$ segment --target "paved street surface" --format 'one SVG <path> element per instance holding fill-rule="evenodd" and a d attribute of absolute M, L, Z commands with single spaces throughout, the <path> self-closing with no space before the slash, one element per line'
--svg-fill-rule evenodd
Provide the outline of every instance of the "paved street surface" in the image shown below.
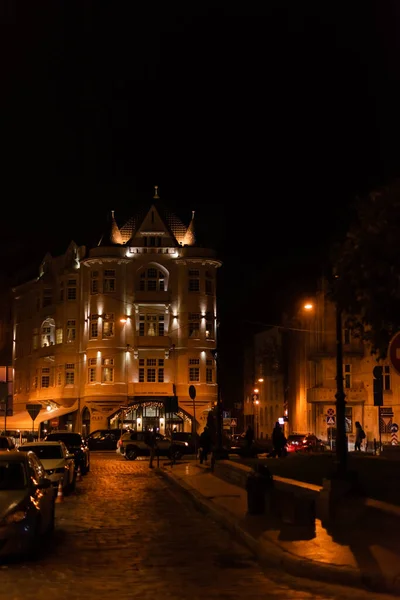
<path fill-rule="evenodd" d="M 277 571 L 262 571 L 249 552 L 233 540 L 230 535 L 208 517 L 197 511 L 187 498 L 154 470 L 149 470 L 147 461 L 127 461 L 113 453 L 93 453 L 91 459 L 91 472 L 79 483 L 75 494 L 64 498 L 64 502 L 57 505 L 56 533 L 50 546 L 33 560 L 8 562 L 0 566 L 0 597 L 9 600 L 71 600 L 75 599 L 96 600 L 104 598 L 155 600 L 163 597 L 179 600 L 215 599 L 234 600 L 252 599 L 315 600 L 378 600 L 391 597 L 350 588 L 330 586 L 323 583 L 294 578 Z"/>

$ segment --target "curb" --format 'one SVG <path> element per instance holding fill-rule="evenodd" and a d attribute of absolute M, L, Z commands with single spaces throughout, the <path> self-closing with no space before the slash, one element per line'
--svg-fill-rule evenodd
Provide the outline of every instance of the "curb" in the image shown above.
<path fill-rule="evenodd" d="M 317 580 L 328 583 L 348 586 L 367 591 L 373 591 L 377 593 L 400 593 L 400 582 L 389 582 L 384 577 L 371 575 L 367 577 L 354 568 L 323 563 L 301 558 L 283 549 L 271 540 L 264 539 L 259 541 L 241 527 L 235 518 L 215 505 L 199 492 L 164 469 L 158 468 L 157 473 L 181 489 L 202 513 L 210 516 L 248 548 L 262 565 L 267 568 L 275 567 L 281 568 L 293 576 Z"/>

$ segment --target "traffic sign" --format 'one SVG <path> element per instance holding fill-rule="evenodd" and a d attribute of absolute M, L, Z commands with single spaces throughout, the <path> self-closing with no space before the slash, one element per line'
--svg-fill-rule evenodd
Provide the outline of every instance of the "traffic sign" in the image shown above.
<path fill-rule="evenodd" d="M 399 429 L 399 427 L 397 423 L 392 423 L 391 428 L 391 433 L 397 433 Z"/>
<path fill-rule="evenodd" d="M 336 416 L 334 415 L 330 416 L 327 416 L 326 418 L 326 422 L 328 426 L 334 426 L 336 423 Z"/>
<path fill-rule="evenodd" d="M 229 411 L 223 411 L 223 418 L 226 419 L 231 417 L 231 412 Z"/>
<path fill-rule="evenodd" d="M 43 408 L 41 404 L 37 404 L 34 403 L 30 404 L 26 404 L 26 409 L 31 417 L 31 418 L 34 422 L 39 413 L 42 408 Z"/>
<path fill-rule="evenodd" d="M 190 385 L 189 388 L 189 395 L 192 400 L 195 400 L 196 396 L 196 389 L 194 385 Z"/>
<path fill-rule="evenodd" d="M 388 353 L 389 360 L 394 370 L 400 375 L 400 332 L 397 332 L 392 338 L 389 344 Z"/>
<path fill-rule="evenodd" d="M 333 408 L 329 408 L 327 411 L 327 415 L 330 416 L 331 416 L 335 415 L 335 410 Z"/>
<path fill-rule="evenodd" d="M 237 425 L 237 420 L 236 418 L 232 418 L 230 421 L 230 427 L 235 428 Z"/>

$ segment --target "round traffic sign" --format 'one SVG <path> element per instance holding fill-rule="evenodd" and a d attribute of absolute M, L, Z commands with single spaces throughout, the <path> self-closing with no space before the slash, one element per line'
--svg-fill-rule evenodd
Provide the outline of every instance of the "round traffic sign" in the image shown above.
<path fill-rule="evenodd" d="M 388 353 L 389 360 L 394 370 L 400 375 L 400 332 L 397 332 L 392 338 L 389 344 Z"/>
<path fill-rule="evenodd" d="M 391 433 L 397 433 L 399 429 L 399 427 L 397 423 L 393 423 L 391 426 Z"/>
<path fill-rule="evenodd" d="M 329 416 L 333 416 L 335 414 L 335 410 L 333 408 L 329 408 L 327 411 L 327 415 Z"/>

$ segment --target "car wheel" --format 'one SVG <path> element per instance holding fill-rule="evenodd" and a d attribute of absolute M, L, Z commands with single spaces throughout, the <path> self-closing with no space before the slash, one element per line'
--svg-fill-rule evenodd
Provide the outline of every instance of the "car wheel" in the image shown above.
<path fill-rule="evenodd" d="M 125 454 L 125 458 L 128 460 L 134 460 L 137 458 L 138 454 L 137 449 L 135 448 L 128 448 Z"/>

